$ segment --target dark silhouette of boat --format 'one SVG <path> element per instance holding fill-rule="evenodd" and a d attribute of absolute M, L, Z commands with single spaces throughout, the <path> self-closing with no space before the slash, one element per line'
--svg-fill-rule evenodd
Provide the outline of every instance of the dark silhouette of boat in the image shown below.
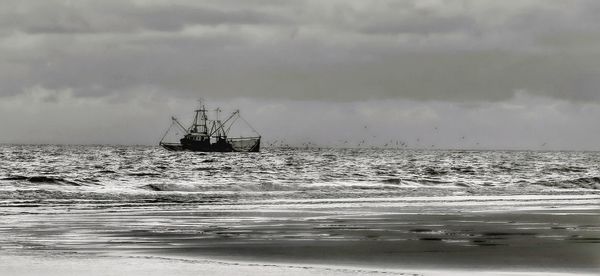
<path fill-rule="evenodd" d="M 173 151 L 219 152 L 259 152 L 261 136 L 247 121 L 240 116 L 239 110 L 235 111 L 224 121 L 219 120 L 220 108 L 215 109 L 217 115 L 214 120 L 210 120 L 207 115 L 207 110 L 203 104 L 202 107 L 196 110 L 194 120 L 191 126 L 186 129 L 175 117 L 171 117 L 173 122 L 159 143 L 159 145 L 168 150 Z M 251 137 L 235 137 L 237 138 L 228 137 L 229 132 L 234 123 L 240 119 L 248 125 L 257 136 Z M 180 143 L 168 143 L 163 141 L 173 126 L 181 128 L 186 134 L 180 139 Z"/>

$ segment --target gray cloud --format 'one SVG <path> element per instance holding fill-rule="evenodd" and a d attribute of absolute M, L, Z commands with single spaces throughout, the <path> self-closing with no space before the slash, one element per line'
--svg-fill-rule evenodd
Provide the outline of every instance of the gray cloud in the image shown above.
<path fill-rule="evenodd" d="M 598 44 L 600 24 L 594 16 L 600 5 L 595 1 L 526 1 L 503 3 L 494 1 L 380 1 L 367 5 L 361 1 L 308 1 L 289 4 L 258 1 L 226 1 L 222 3 L 189 1 L 46 1 L 40 2 L 2 1 L 1 20 L 0 95 L 20 94 L 25 88 L 37 85 L 51 89 L 71 89 L 80 96 L 105 96 L 134 87 L 151 86 L 177 97 L 190 97 L 200 93 L 211 97 L 274 97 L 294 99 L 357 100 L 372 98 L 399 98 L 452 101 L 493 101 L 509 99 L 516 90 L 523 89 L 543 95 L 575 100 L 598 101 L 600 47 L 585 47 L 591 42 Z"/>
<path fill-rule="evenodd" d="M 282 24 L 286 22 L 285 18 L 276 15 L 254 10 L 245 9 L 225 10 L 203 6 L 198 6 L 185 3 L 168 2 L 150 5 L 146 5 L 128 1 L 73 1 L 50 0 L 37 3 L 22 3 L 22 1 L 9 1 L 3 5 L 4 9 L 0 22 L 3 29 L 15 30 L 31 34 L 66 34 L 107 33 L 134 33 L 151 30 L 166 32 L 176 32 L 189 25 L 251 24 Z"/>
<path fill-rule="evenodd" d="M 513 1 L 471 0 L 456 1 L 410 0 L 269 1 L 265 0 L 179 1 L 156 0 L 104 1 L 32 1 L 0 0 L 0 103 L 26 98 L 34 91 L 68 91 L 69 97 L 48 94 L 36 106 L 41 109 L 66 102 L 101 101 L 114 113 L 125 112 L 127 104 L 141 99 L 157 111 L 147 116 L 156 119 L 169 111 L 158 107 L 167 100 L 186 102 L 199 97 L 225 102 L 246 99 L 281 102 L 295 101 L 304 102 L 324 101 L 333 105 L 373 101 L 442 103 L 465 110 L 444 114 L 465 120 L 471 109 L 464 106 L 489 104 L 500 106 L 515 99 L 522 90 L 535 99 L 549 99 L 579 105 L 600 103 L 600 22 L 597 18 L 600 2 L 591 0 L 535 0 Z M 71 117 L 86 111 L 64 108 Z M 581 114 L 569 109 L 572 123 Z M 499 111 L 495 116 L 509 116 Z M 131 120 L 143 120 L 132 115 Z"/>

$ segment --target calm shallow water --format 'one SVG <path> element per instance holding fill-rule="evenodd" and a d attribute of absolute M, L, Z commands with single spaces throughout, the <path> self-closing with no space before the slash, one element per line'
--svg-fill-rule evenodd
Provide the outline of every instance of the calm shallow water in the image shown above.
<path fill-rule="evenodd" d="M 221 258 L 257 258 L 270 261 L 303 260 L 307 262 L 363 264 L 375 266 L 437 265 L 463 267 L 545 267 L 592 270 L 600 267 L 600 211 L 600 153 L 588 152 L 452 151 L 389 150 L 367 149 L 266 149 L 260 153 L 211 153 L 169 152 L 158 147 L 128 146 L 45 146 L 3 145 L 0 150 L 0 248 L 5 252 L 93 252 L 159 255 L 209 256 Z"/>

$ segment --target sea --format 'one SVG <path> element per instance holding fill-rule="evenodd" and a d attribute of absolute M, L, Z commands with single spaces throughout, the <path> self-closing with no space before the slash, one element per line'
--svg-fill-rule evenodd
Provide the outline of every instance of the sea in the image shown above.
<path fill-rule="evenodd" d="M 265 149 L 259 153 L 213 153 L 171 152 L 155 146 L 72 146 L 50 145 L 2 145 L 0 149 L 0 199 L 3 207 L 28 205 L 49 208 L 78 204 L 105 206 L 124 203 L 145 205 L 180 202 L 204 204 L 229 203 L 277 202 L 281 200 L 304 200 L 329 199 L 338 201 L 348 199 L 429 196 L 454 196 L 459 195 L 484 196 L 576 194 L 597 193 L 600 189 L 600 152 L 481 151 L 366 149 Z"/>
<path fill-rule="evenodd" d="M 513 267 L 546 266 L 562 268 L 553 258 L 573 258 L 569 267 L 597 269 L 600 238 L 598 207 L 600 200 L 600 152 L 565 151 L 440 150 L 375 149 L 369 148 L 265 148 L 259 153 L 218 153 L 172 152 L 156 146 L 50 145 L 0 145 L 0 249 L 3 254 L 117 254 L 134 254 L 278 260 L 302 260 L 307 262 L 358 263 L 377 266 L 398 265 L 445 265 L 463 267 Z M 530 257 L 506 260 L 502 259 L 511 247 L 516 252 L 526 244 L 532 245 L 522 253 Z M 482 252 L 484 256 L 474 265 L 471 260 Z M 337 254 L 324 253 L 334 247 Z M 432 264 L 431 255 L 441 261 Z M 572 257 L 563 256 L 562 249 Z"/>

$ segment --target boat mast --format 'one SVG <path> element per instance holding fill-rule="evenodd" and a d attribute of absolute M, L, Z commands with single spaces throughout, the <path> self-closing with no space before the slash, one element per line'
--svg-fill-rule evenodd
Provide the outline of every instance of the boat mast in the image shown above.
<path fill-rule="evenodd" d="M 227 137 L 227 133 L 225 132 L 224 131 L 224 124 L 220 119 L 220 115 L 221 109 L 219 108 L 214 109 L 216 115 L 215 120 L 209 120 L 210 123 L 207 125 L 211 127 L 209 127 L 208 136 L 221 139 Z"/>
<path fill-rule="evenodd" d="M 229 127 L 226 130 L 225 128 L 227 123 L 228 123 L 235 117 L 239 117 L 239 110 L 237 110 L 234 112 L 224 121 L 223 122 L 219 121 L 217 122 L 219 123 L 216 129 L 212 129 L 210 135 L 212 135 L 216 133 L 224 137 L 227 137 L 229 128 L 231 128 L 231 126 L 235 120 L 234 121 L 230 123 Z"/>
<path fill-rule="evenodd" d="M 193 124 L 190 130 L 190 132 L 195 133 L 200 133 L 202 137 L 203 136 L 208 136 L 207 129 L 207 121 L 208 119 L 206 114 L 206 110 L 205 106 L 201 104 L 201 107 L 200 109 L 195 110 L 195 115 Z M 201 99 L 200 102 L 201 103 Z"/>
<path fill-rule="evenodd" d="M 221 131 L 218 130 L 221 129 L 222 129 L 222 124 L 219 118 L 219 115 L 221 111 L 220 107 L 215 109 L 216 117 L 216 118 L 214 126 L 213 126 L 215 130 L 216 134 L 219 138 L 225 138 L 226 134 Z"/>

